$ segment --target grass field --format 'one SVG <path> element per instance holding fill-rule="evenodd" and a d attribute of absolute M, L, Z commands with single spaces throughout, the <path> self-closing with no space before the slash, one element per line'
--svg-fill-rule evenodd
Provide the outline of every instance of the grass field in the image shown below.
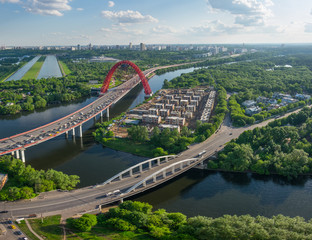
<path fill-rule="evenodd" d="M 26 224 L 24 220 L 19 224 L 17 224 L 20 229 L 29 239 L 34 240 L 39 240 L 29 229 Z"/>
<path fill-rule="evenodd" d="M 74 229 L 70 229 L 65 225 L 66 239 L 75 240 L 87 239 L 98 240 L 150 240 L 154 239 L 150 237 L 145 233 L 139 233 L 124 231 L 126 232 L 117 231 L 104 227 L 94 226 L 90 232 L 80 232 Z M 32 227 L 34 231 L 44 239 L 53 240 L 61 240 L 65 239 L 64 236 L 63 225 L 60 224 L 61 216 L 59 215 L 43 218 L 43 223 L 41 219 L 32 219 L 28 220 Z M 19 226 L 23 232 L 33 240 L 38 240 L 32 233 L 30 233 L 24 221 Z"/>
<path fill-rule="evenodd" d="M 69 75 L 71 72 L 66 64 L 62 61 L 58 61 L 58 62 L 60 66 L 60 68 L 62 72 L 63 76 Z"/>
<path fill-rule="evenodd" d="M 43 64 L 46 57 L 45 56 L 41 56 L 38 60 L 26 73 L 23 77 L 22 80 L 35 79 L 36 79 L 38 75 Z"/>
<path fill-rule="evenodd" d="M 153 157 L 152 150 L 156 147 L 149 145 L 151 144 L 145 144 L 135 143 L 131 140 L 124 138 L 114 138 L 116 139 L 109 140 L 105 142 L 102 142 L 103 145 L 110 148 L 121 151 L 130 153 L 141 156 L 148 157 Z"/>
<path fill-rule="evenodd" d="M 15 71 L 13 72 L 7 76 L 0 79 L 0 82 L 4 82 L 5 81 L 17 71 Z"/>

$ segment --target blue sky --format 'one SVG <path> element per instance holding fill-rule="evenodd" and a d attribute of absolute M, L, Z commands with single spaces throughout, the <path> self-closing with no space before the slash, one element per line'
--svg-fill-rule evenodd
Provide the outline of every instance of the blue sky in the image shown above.
<path fill-rule="evenodd" d="M 85 45 L 90 43 L 97 45 L 133 44 L 143 42 L 147 44 L 181 44 L 185 43 L 200 44 L 255 43 L 312 43 L 312 0 L 306 0 L 115 0 L 111 1 L 103 0 L 0 0 L 0 46 L 69 45 Z"/>

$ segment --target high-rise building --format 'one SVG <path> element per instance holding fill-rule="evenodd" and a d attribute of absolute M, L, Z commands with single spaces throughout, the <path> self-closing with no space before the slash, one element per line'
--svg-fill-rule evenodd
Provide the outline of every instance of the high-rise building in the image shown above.
<path fill-rule="evenodd" d="M 88 50 L 92 50 L 92 45 L 91 42 L 88 46 Z"/>
<path fill-rule="evenodd" d="M 81 47 L 79 43 L 77 46 L 77 50 L 81 50 Z"/>
<path fill-rule="evenodd" d="M 145 51 L 146 49 L 146 47 L 144 43 L 140 43 L 140 49 L 141 51 Z"/>
<path fill-rule="evenodd" d="M 129 44 L 129 49 L 132 49 L 133 46 L 131 41 Z"/>

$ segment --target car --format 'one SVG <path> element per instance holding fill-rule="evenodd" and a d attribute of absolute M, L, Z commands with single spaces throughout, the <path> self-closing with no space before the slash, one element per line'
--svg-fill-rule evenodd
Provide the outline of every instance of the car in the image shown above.
<path fill-rule="evenodd" d="M 9 219 L 8 224 L 12 224 L 14 223 L 10 220 Z"/>
<path fill-rule="evenodd" d="M 232 135 L 232 133 L 228 134 L 231 135 Z"/>
<path fill-rule="evenodd" d="M 11 230 L 12 229 L 16 229 L 17 228 L 13 225 L 10 225 Z"/>
<path fill-rule="evenodd" d="M 18 235 L 22 235 L 22 232 L 20 231 L 16 231 L 15 234 Z"/>
<path fill-rule="evenodd" d="M 8 211 L 4 210 L 5 211 L 0 211 L 0 213 L 8 213 Z"/>

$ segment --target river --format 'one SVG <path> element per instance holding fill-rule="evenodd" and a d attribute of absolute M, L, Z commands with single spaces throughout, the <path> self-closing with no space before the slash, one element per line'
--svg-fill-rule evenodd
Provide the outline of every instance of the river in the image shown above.
<path fill-rule="evenodd" d="M 249 214 L 253 216 L 262 215 L 269 217 L 280 213 L 289 216 L 301 216 L 307 219 L 312 218 L 312 206 L 310 202 L 312 195 L 312 179 L 308 177 L 303 177 L 292 183 L 283 178 L 275 176 L 262 176 L 250 174 L 226 173 L 216 172 L 205 170 L 192 169 L 179 177 L 153 190 L 135 197 L 134 199 L 151 203 L 157 208 L 164 208 L 170 211 L 180 211 L 188 216 L 203 215 L 213 217 L 217 217 L 227 214 Z M 128 167 L 145 159 L 134 155 L 113 150 L 95 143 L 91 133 L 94 129 L 94 122 L 90 121 L 82 127 L 84 132 L 82 140 L 78 138 L 74 139 L 70 137 L 66 139 L 64 135 L 26 150 L 26 163 L 37 169 L 47 169 L 51 168 L 62 171 L 68 174 L 78 174 L 81 180 L 80 187 L 91 185 L 103 182 L 110 177 Z M 54 106 L 44 111 L 10 117 L 0 117 L 0 138 L 33 128 L 66 115 L 92 102 L 96 98 L 92 97 L 85 100 L 65 105 Z M 120 102 L 115 105 L 110 111 L 111 117 L 115 116 L 124 111 L 135 106 L 144 100 L 144 92 L 141 85 L 134 89 Z M 190 68 L 166 73 L 152 78 L 149 82 L 153 93 L 161 88 L 162 84 L 165 79 L 169 80 L 184 73 L 191 72 L 195 68 Z"/>
<path fill-rule="evenodd" d="M 41 56 L 40 55 L 35 57 L 32 60 L 27 63 L 21 68 L 17 71 L 5 81 L 18 80 L 20 80 L 25 74 L 38 60 Z"/>
<path fill-rule="evenodd" d="M 62 77 L 62 75 L 57 59 L 55 55 L 48 55 L 45 60 L 39 73 L 37 79 L 55 77 Z"/>

